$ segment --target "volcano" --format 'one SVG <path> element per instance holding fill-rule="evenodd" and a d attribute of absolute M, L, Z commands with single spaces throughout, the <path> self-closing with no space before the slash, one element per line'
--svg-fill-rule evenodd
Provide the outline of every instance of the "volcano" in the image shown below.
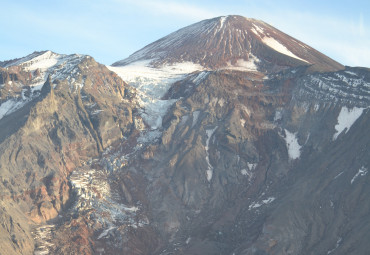
<path fill-rule="evenodd" d="M 74 54 L 64 55 L 49 51 L 35 52 L 23 58 L 0 62 L 0 254 L 128 254 L 133 255 L 210 254 L 280 255 L 289 254 L 368 254 L 370 250 L 369 233 L 370 179 L 370 72 L 368 68 L 345 67 L 310 47 L 261 21 L 238 16 L 227 16 L 202 21 L 179 30 L 147 46 L 111 66 L 100 65 L 90 56 Z"/>
<path fill-rule="evenodd" d="M 292 67 L 303 65 L 311 66 L 311 70 L 330 71 L 343 69 L 342 65 L 324 55 L 307 45 L 295 39 L 262 21 L 238 16 L 225 16 L 202 21 L 181 29 L 152 43 L 123 60 L 114 63 L 113 66 L 119 66 L 126 65 L 141 60 L 150 60 L 152 65 L 156 66 L 166 64 L 172 64 L 182 62 L 190 62 L 202 65 L 203 67 L 212 69 L 237 67 L 252 68 L 265 71 L 275 70 L 279 68 Z"/>

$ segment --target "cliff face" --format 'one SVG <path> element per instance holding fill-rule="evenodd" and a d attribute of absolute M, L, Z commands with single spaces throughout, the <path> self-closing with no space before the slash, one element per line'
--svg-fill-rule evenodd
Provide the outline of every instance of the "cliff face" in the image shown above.
<path fill-rule="evenodd" d="M 90 185 L 84 181 L 76 186 L 81 193 L 73 212 L 78 213 L 75 218 L 71 218 L 55 231 L 57 248 L 51 250 L 59 254 L 75 252 L 93 253 L 99 251 L 111 254 L 119 252 L 134 254 L 318 254 L 335 251 L 340 254 L 352 253 L 365 254 L 368 249 L 366 238 L 368 226 L 363 220 L 368 207 L 367 188 L 369 157 L 367 128 L 369 124 L 368 96 L 369 80 L 368 71 L 354 68 L 332 73 L 305 75 L 307 66 L 270 75 L 267 79 L 261 72 L 211 71 L 194 73 L 172 85 L 164 99 L 177 100 L 169 109 L 163 118 L 159 136 L 156 130 L 144 129 L 139 136 L 132 134 L 118 146 L 114 146 L 92 165 L 78 170 L 71 180 L 75 184 L 79 172 L 95 180 L 96 184 Z M 104 186 L 108 184 L 109 189 L 95 190 L 94 185 Z M 352 116 L 352 122 L 343 121 L 345 115 Z M 73 236 L 68 241 L 62 236 Z"/>
<path fill-rule="evenodd" d="M 369 86 L 368 73 L 358 69 L 342 72 L 306 76 L 304 69 L 281 73 L 268 79 L 260 79 L 258 75 L 232 72 L 211 72 L 198 84 L 187 81 L 178 84 L 169 91 L 168 97 L 179 95 L 184 87 L 195 87 L 188 95 L 179 99 L 171 109 L 164 122 L 165 131 L 153 157 L 149 161 L 145 174 L 153 176 L 152 182 L 149 186 L 151 206 L 161 222 L 162 230 L 170 236 L 170 250 L 182 254 L 225 254 L 229 253 L 244 254 L 321 254 L 335 250 L 339 254 L 354 253 L 365 254 L 369 247 L 364 238 L 359 236 L 356 230 L 369 228 L 363 220 L 369 199 L 365 199 L 369 156 L 367 127 L 369 123 L 369 103 L 362 103 L 370 98 L 367 91 Z M 363 82 L 355 86 L 347 80 L 360 78 Z M 329 87 L 336 89 L 325 93 Z M 321 87 L 315 79 L 321 79 Z"/>
<path fill-rule="evenodd" d="M 125 93 L 128 87 L 118 76 L 111 72 L 104 66 L 97 63 L 90 57 L 83 57 L 79 63 L 75 65 L 76 71 L 72 81 L 67 79 L 53 79 L 51 73 L 40 90 L 35 92 L 28 99 L 15 98 L 25 106 L 5 116 L 0 120 L 1 132 L 0 159 L 2 200 L 9 208 L 9 202 L 14 201 L 10 210 L 18 212 L 10 217 L 5 208 L 2 212 L 4 218 L 8 216 L 18 228 L 9 227 L 3 230 L 9 233 L 8 237 L 14 235 L 23 237 L 24 244 L 13 243 L 13 252 L 31 253 L 33 249 L 33 241 L 30 237 L 28 222 L 41 223 L 54 219 L 71 205 L 71 186 L 68 177 L 73 170 L 92 157 L 96 157 L 106 148 L 133 131 L 132 109 L 134 105 Z M 27 90 L 27 84 L 23 84 L 22 90 Z"/>

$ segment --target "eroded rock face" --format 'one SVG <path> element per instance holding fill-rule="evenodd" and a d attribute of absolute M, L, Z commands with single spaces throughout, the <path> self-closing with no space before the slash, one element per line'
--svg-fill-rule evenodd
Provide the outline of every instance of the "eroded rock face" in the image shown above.
<path fill-rule="evenodd" d="M 246 254 L 310 254 L 325 253 L 334 249 L 341 254 L 349 253 L 351 245 L 362 243 L 356 252 L 363 253 L 368 249 L 366 240 L 353 233 L 352 227 L 359 228 L 364 226 L 360 223 L 364 210 L 348 209 L 355 204 L 350 197 L 357 201 L 367 193 L 366 179 L 369 160 L 367 125 L 369 120 L 368 104 L 364 107 L 362 102 L 368 100 L 368 94 L 350 83 L 340 86 L 341 81 L 330 83 L 337 88 L 332 94 L 343 94 L 340 90 L 353 90 L 349 96 L 333 101 L 315 95 L 323 95 L 315 82 L 307 82 L 305 71 L 299 73 L 284 72 L 268 79 L 261 79 L 258 75 L 225 71 L 210 72 L 200 84 L 191 84 L 191 79 L 175 84 L 168 93 L 167 98 L 178 97 L 185 88 L 194 88 L 176 102 L 163 120 L 164 131 L 162 138 L 156 145 L 153 156 L 135 164 L 135 169 L 142 169 L 149 180 L 147 188 L 152 217 L 168 241 L 162 251 L 184 254 L 223 254 L 227 253 Z M 358 118 L 347 132 L 339 130 L 341 114 L 358 110 Z M 340 72 L 327 74 L 326 78 L 342 74 L 347 80 L 353 74 Z M 369 88 L 369 81 L 365 78 L 363 87 Z M 301 93 L 312 93 L 306 100 Z M 361 95 L 362 101 L 350 99 Z M 308 77 L 324 77 L 323 73 Z M 359 180 L 358 188 L 351 180 Z M 327 228 L 333 229 L 333 233 L 326 233 Z M 345 232 L 351 236 L 344 240 Z M 343 218 L 351 219 L 348 225 Z M 340 196 L 335 189 L 341 189 Z M 340 138 L 334 135 L 341 132 Z M 358 75 L 363 72 L 359 68 Z M 360 180 L 358 176 L 366 177 Z"/>
<path fill-rule="evenodd" d="M 367 188 L 366 181 L 369 152 L 367 148 L 367 138 L 368 109 L 361 103 L 367 100 L 367 94 L 357 90 L 349 83 L 353 92 L 349 98 L 333 101 L 317 96 L 315 101 L 310 101 L 313 94 L 305 99 L 301 93 L 322 94 L 315 82 L 302 82 L 324 74 L 306 76 L 304 68 L 276 74 L 266 79 L 262 74 L 230 71 L 208 72 L 201 81 L 193 82 L 198 73 L 193 74 L 172 86 L 165 98 L 178 100 L 169 110 L 163 120 L 160 139 L 148 140 L 132 151 L 132 145 L 142 140 L 134 135 L 105 154 L 106 158 L 96 165 L 109 170 L 108 182 L 110 187 L 110 195 L 119 204 L 127 206 L 138 205 L 138 210 L 135 214 L 136 223 L 115 221 L 108 223 L 100 218 L 98 209 L 78 214 L 76 221 L 89 229 L 87 249 L 96 250 L 110 254 L 121 252 L 132 254 L 233 254 L 306 254 L 326 253 L 334 250 L 344 254 L 350 252 L 352 245 L 358 244 L 357 252 L 362 253 L 367 250 L 366 238 L 353 233 L 352 228 L 364 227 L 360 222 L 367 209 L 349 209 L 366 196 Z M 347 132 L 339 129 L 340 116 L 346 108 L 362 112 Z M 72 235 L 70 225 L 65 225 L 55 232 L 60 236 Z M 56 246 L 75 251 L 77 244 L 63 241 Z M 339 91 L 350 89 L 339 84 L 330 84 L 338 89 L 333 94 L 343 94 Z M 360 102 L 350 99 L 357 93 L 364 98 Z M 131 219 L 128 212 L 123 210 L 120 215 Z M 325 228 L 334 229 L 329 235 Z M 362 88 L 368 87 L 366 78 Z M 337 75 L 354 75 L 340 72 Z M 122 154 L 126 160 L 122 165 Z M 347 234 L 352 237 L 341 238 Z"/>
<path fill-rule="evenodd" d="M 89 57 L 81 57 L 73 67 L 75 71 L 72 79 L 66 74 L 66 79 L 56 80 L 53 76 L 64 77 L 58 72 L 49 75 L 41 89 L 27 100 L 17 99 L 25 105 L 11 114 L 5 116 L 0 119 L 0 125 L 4 128 L 0 134 L 1 143 L 0 148 L 0 164 L 2 180 L 1 184 L 2 198 L 6 204 L 13 200 L 18 212 L 17 216 L 25 222 L 43 223 L 56 218 L 62 211 L 67 209 L 71 202 L 71 185 L 68 179 L 70 173 L 88 159 L 97 156 L 106 148 L 132 131 L 133 127 L 131 99 L 124 94 L 127 85 L 116 75 Z M 18 64 L 19 75 L 23 74 L 21 70 L 27 70 L 30 65 Z M 25 88 L 31 83 L 22 84 L 24 79 L 20 78 L 16 81 Z M 19 225 L 21 229 L 27 229 L 27 236 L 31 235 L 27 226 Z M 33 240 L 25 239 L 29 242 L 26 247 L 33 247 Z"/>

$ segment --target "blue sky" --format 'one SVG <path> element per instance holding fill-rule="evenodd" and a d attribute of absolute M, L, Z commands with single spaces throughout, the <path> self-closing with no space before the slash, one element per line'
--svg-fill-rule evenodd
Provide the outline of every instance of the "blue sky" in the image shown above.
<path fill-rule="evenodd" d="M 204 19 L 225 15 L 235 14 L 262 20 L 290 35 L 306 43 L 332 58 L 345 65 L 370 67 L 370 18 L 368 14 L 370 9 L 370 1 L 364 0 L 353 1 L 347 0 L 313 0 L 309 1 L 265 0 L 210 1 L 180 0 L 173 1 L 161 0 L 47 0 L 0 0 L 1 14 L 0 61 L 24 56 L 34 51 L 49 50 L 63 54 L 78 53 L 90 55 L 103 64 L 109 64 L 127 57 L 135 51 L 156 40 L 178 29 Z"/>

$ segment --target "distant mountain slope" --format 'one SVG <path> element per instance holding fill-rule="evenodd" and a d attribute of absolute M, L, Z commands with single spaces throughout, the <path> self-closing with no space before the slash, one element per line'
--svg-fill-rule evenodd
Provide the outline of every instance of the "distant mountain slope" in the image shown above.
<path fill-rule="evenodd" d="M 343 69 L 343 66 L 307 45 L 287 35 L 264 22 L 239 16 L 225 16 L 202 21 L 181 29 L 152 43 L 123 60 L 114 63 L 113 66 L 120 66 L 125 65 L 142 60 L 151 60 L 154 66 L 165 64 L 171 64 L 181 62 L 190 62 L 199 64 L 206 68 L 238 68 L 266 70 L 269 71 L 286 67 L 291 67 L 303 65 L 310 65 L 312 70 L 319 71 L 330 71 Z"/>

